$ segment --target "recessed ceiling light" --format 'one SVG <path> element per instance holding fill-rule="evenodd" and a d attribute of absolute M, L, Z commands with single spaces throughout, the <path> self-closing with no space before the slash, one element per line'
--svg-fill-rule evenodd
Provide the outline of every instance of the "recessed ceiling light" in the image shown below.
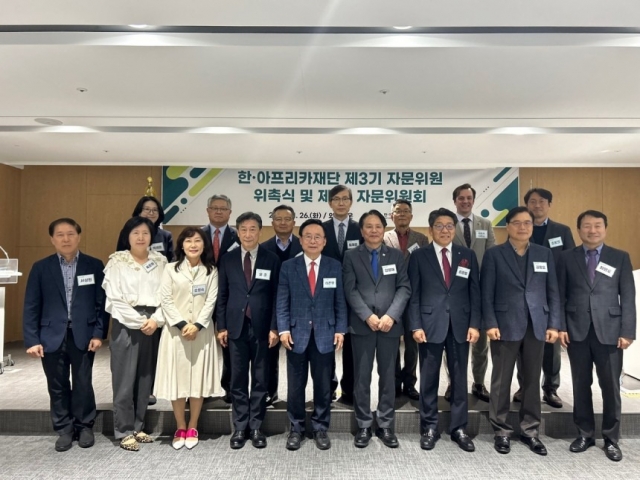
<path fill-rule="evenodd" d="M 129 26 L 133 28 L 142 29 L 146 28 L 149 26 L 146 24 L 130 24 Z"/>
<path fill-rule="evenodd" d="M 393 26 L 394 29 L 399 30 L 407 30 L 412 28 L 412 26 Z"/>
<path fill-rule="evenodd" d="M 40 117 L 42 118 L 35 118 L 34 121 L 38 123 L 50 126 L 58 126 L 63 125 L 63 122 L 59 120 L 50 118 L 44 118 Z"/>
<path fill-rule="evenodd" d="M 606 149 L 608 150 L 603 150 L 599 152 L 601 153 L 608 153 L 612 151 L 610 150 Z"/>

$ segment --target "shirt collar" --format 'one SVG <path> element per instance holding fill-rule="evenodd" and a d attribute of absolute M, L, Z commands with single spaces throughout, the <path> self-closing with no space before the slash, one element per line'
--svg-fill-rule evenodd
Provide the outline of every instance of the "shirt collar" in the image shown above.
<path fill-rule="evenodd" d="M 276 234 L 276 243 L 280 248 L 284 250 L 285 249 L 291 244 L 293 236 L 293 234 L 290 234 L 288 241 L 288 242 L 285 246 L 284 244 L 278 236 Z"/>
<path fill-rule="evenodd" d="M 337 220 L 334 216 L 333 220 L 335 228 L 339 228 L 339 226 L 341 223 L 345 225 L 345 227 L 348 227 L 349 216 L 343 220 Z"/>
<path fill-rule="evenodd" d="M 473 223 L 474 218 L 473 213 L 469 213 L 471 214 L 467 217 L 464 216 L 458 213 L 456 213 L 457 218 L 459 223 L 463 221 L 464 218 L 469 218 L 471 224 L 472 223 Z"/>
<path fill-rule="evenodd" d="M 77 263 L 79 256 L 79 249 L 71 262 L 67 262 L 65 258 L 61 255 L 58 253 L 57 253 L 59 260 L 62 265 L 71 265 Z"/>
<path fill-rule="evenodd" d="M 514 252 L 518 253 L 517 249 L 511 241 L 509 238 L 508 241 L 510 245 Z M 528 250 L 530 245 L 530 242 L 528 242 L 525 249 L 525 254 Z"/>
<path fill-rule="evenodd" d="M 597 251 L 598 256 L 601 255 L 601 252 L 604 245 L 604 243 L 594 249 Z M 582 245 L 585 255 L 587 255 L 587 252 L 591 249 L 587 248 L 584 244 Z"/>
<path fill-rule="evenodd" d="M 536 225 L 534 222 L 534 227 L 538 227 L 547 226 L 549 220 L 548 216 L 540 225 Z"/>
<path fill-rule="evenodd" d="M 212 234 L 212 238 L 215 234 L 216 229 L 218 229 L 220 233 L 219 234 L 221 240 L 225 232 L 228 227 L 228 224 L 222 227 L 216 227 L 212 224 L 210 224 Z"/>
<path fill-rule="evenodd" d="M 256 258 L 257 253 L 259 246 L 258 244 L 255 248 L 249 251 L 251 259 L 252 258 Z M 247 252 L 241 244 L 241 251 L 243 260 Z"/>
<path fill-rule="evenodd" d="M 434 242 L 433 243 L 434 247 L 436 252 L 436 254 L 441 254 L 441 251 L 445 248 L 447 248 L 448 251 L 451 252 L 452 243 L 449 244 L 443 247 L 438 244 Z"/>
<path fill-rule="evenodd" d="M 401 233 L 396 229 L 394 229 L 398 237 L 408 237 L 409 234 L 411 230 L 409 229 L 411 228 L 407 228 L 406 233 L 403 234 Z"/>
<path fill-rule="evenodd" d="M 316 267 L 319 267 L 322 255 L 320 255 L 317 259 L 313 260 L 312 260 L 305 254 L 303 254 L 304 259 L 306 267 L 309 268 L 312 261 L 314 261 Z"/>

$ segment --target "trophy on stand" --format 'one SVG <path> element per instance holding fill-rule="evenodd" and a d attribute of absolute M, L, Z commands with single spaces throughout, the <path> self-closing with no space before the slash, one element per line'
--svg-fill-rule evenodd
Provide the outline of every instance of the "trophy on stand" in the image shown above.
<path fill-rule="evenodd" d="M 147 177 L 147 180 L 148 184 L 145 191 L 145 196 L 152 197 L 156 197 L 155 190 L 153 186 L 153 181 L 152 177 Z"/>
<path fill-rule="evenodd" d="M 5 289 L 4 285 L 17 283 L 18 277 L 22 275 L 22 273 L 18 272 L 18 259 L 10 259 L 6 251 L 0 246 L 0 251 L 1 249 L 7 259 L 0 259 L 0 374 L 4 373 L 4 366 L 13 366 L 14 362 L 9 354 L 5 362 L 4 351 L 4 336 L 5 314 Z"/>

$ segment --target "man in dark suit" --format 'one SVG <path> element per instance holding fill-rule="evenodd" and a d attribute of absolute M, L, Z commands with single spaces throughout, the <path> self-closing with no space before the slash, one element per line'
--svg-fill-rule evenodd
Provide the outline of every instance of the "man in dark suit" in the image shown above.
<path fill-rule="evenodd" d="M 541 369 L 545 341 L 551 343 L 556 342 L 561 323 L 561 317 L 557 278 L 552 253 L 549 249 L 529 242 L 533 228 L 533 216 L 525 206 L 512 208 L 506 216 L 508 241 L 485 252 L 481 272 L 483 326 L 489 336 L 493 365 L 490 396 L 489 419 L 495 432 L 494 445 L 497 452 L 505 454 L 510 452 L 510 434 L 514 431 L 508 420 L 510 401 L 510 388 L 517 356 L 522 355 L 523 393 L 520 414 L 521 439 L 535 454 L 546 455 L 548 451 L 538 437 L 541 414 L 541 403 L 539 390 Z"/>
<path fill-rule="evenodd" d="M 338 185 L 329 190 L 329 205 L 332 210 L 332 218 L 322 224 L 325 232 L 326 244 L 322 252 L 324 256 L 332 258 L 342 262 L 345 252 L 355 248 L 363 242 L 358 223 L 350 218 L 350 209 L 353 202 L 351 189 L 343 185 Z M 350 336 L 346 334 L 344 347 L 342 354 L 343 375 L 340 383 L 342 394 L 340 401 L 347 404 L 353 404 L 354 368 Z M 334 400 L 338 382 L 334 364 L 331 391 Z"/>
<path fill-rule="evenodd" d="M 287 366 L 288 388 L 287 411 L 291 426 L 286 446 L 289 450 L 299 450 L 305 430 L 305 391 L 310 366 L 314 392 L 314 410 L 310 419 L 317 448 L 324 450 L 330 448 L 330 440 L 327 433 L 330 424 L 332 367 L 336 351 L 342 347 L 347 327 L 347 311 L 342 280 L 342 270 L 340 262 L 320 254 L 326 243 L 322 222 L 310 218 L 301 225 L 299 233 L 304 254 L 284 263 L 281 268 L 277 299 L 277 322 L 281 342 L 287 350 Z"/>
<path fill-rule="evenodd" d="M 571 230 L 568 226 L 549 220 L 549 212 L 553 198 L 551 192 L 542 188 L 533 188 L 525 194 L 524 201 L 534 218 L 533 234 L 530 240 L 534 243 L 551 249 L 557 267 L 561 252 L 575 248 L 575 244 Z M 555 408 L 561 408 L 563 404 L 562 399 L 556 394 L 560 384 L 561 354 L 561 346 L 559 341 L 552 344 L 545 344 L 542 368 L 543 374 L 542 388 L 543 392 L 543 401 Z M 522 376 L 520 372 L 521 362 L 518 358 L 518 382 L 522 385 Z M 521 401 L 521 389 L 514 396 L 514 401 Z"/>
<path fill-rule="evenodd" d="M 429 240 L 425 235 L 409 228 L 413 217 L 411 201 L 399 199 L 394 202 L 392 207 L 391 218 L 396 228 L 384 233 L 384 242 L 387 246 L 401 250 L 408 265 L 410 254 L 419 248 L 429 245 Z M 413 338 L 409 323 L 408 302 L 402 317 L 404 344 L 404 364 L 402 368 L 399 351 L 396 359 L 395 376 L 396 395 L 403 393 L 413 400 L 419 400 L 419 394 L 415 387 L 417 380 L 416 370 L 418 361 L 418 347 Z"/>
<path fill-rule="evenodd" d="M 451 438 L 462 449 L 471 453 L 476 449 L 466 430 L 468 417 L 467 378 L 469 343 L 476 343 L 479 337 L 481 304 L 479 284 L 479 269 L 474 251 L 465 247 L 453 244 L 457 219 L 455 214 L 449 210 L 442 208 L 431 212 L 429 216 L 430 233 L 433 243 L 412 253 L 409 265 L 409 274 L 412 292 L 409 309 L 411 330 L 420 350 L 420 394 L 421 448 L 428 450 L 433 449 L 439 437 L 437 396 L 443 351 L 446 350 L 451 380 L 451 417 L 450 432 Z"/>
<path fill-rule="evenodd" d="M 209 224 L 202 227 L 212 241 L 215 264 L 217 268 L 221 259 L 227 252 L 231 252 L 240 247 L 237 230 L 228 224 L 232 210 L 232 204 L 230 199 L 226 195 L 220 194 L 215 194 L 208 199 L 207 205 L 207 212 L 209 219 Z M 222 399 L 227 403 L 231 403 L 231 378 L 230 355 L 229 348 L 222 348 L 223 365 L 221 376 L 221 385 L 225 393 Z M 215 321 L 216 317 L 216 309 L 214 308 L 212 319 Z"/>
<path fill-rule="evenodd" d="M 96 416 L 96 407 L 92 381 L 92 370 L 95 353 L 101 346 L 106 327 L 105 294 L 102 287 L 104 264 L 99 260 L 79 252 L 81 227 L 71 218 L 62 218 L 50 223 L 49 232 L 56 253 L 35 263 L 30 273 L 25 294 L 23 321 L 23 335 L 28 354 L 35 358 L 41 358 L 51 402 L 51 416 L 54 429 L 59 436 L 55 444 L 56 451 L 65 451 L 71 448 L 76 437 L 81 448 L 91 447 L 94 443 L 93 427 Z"/>
<path fill-rule="evenodd" d="M 266 448 L 266 436 L 260 431 L 266 410 L 266 400 L 269 377 L 268 351 L 278 343 L 275 308 L 280 262 L 276 255 L 259 246 L 259 239 L 263 221 L 257 213 L 245 212 L 238 217 L 236 222 L 241 248 L 228 253 L 219 261 L 218 278 L 218 293 L 216 315 L 219 341 L 223 347 L 229 347 L 231 367 L 232 416 L 235 430 L 230 440 L 231 449 L 238 449 L 244 446 L 248 432 L 254 448 Z M 251 394 L 248 389 L 249 371 L 251 371 Z"/>
<path fill-rule="evenodd" d="M 352 250 L 345 252 L 343 266 L 344 285 L 346 298 L 350 307 L 349 322 L 355 368 L 354 401 L 355 413 L 358 429 L 354 442 L 356 447 L 363 448 L 368 445 L 372 435 L 371 428 L 373 417 L 371 410 L 371 375 L 375 357 L 377 361 L 379 380 L 378 388 L 379 392 L 376 421 L 378 427 L 375 433 L 387 447 L 394 448 L 399 445 L 393 430 L 395 414 L 395 369 L 400 337 L 403 332 L 402 316 L 411 292 L 404 258 L 400 250 L 387 247 L 383 242 L 386 221 L 383 214 L 375 209 L 361 215 L 359 224 L 365 243 Z"/>
<path fill-rule="evenodd" d="M 579 216 L 577 222 L 578 232 L 583 244 L 561 255 L 558 266 L 560 296 L 565 315 L 565 323 L 560 334 L 560 341 L 567 349 L 571 366 L 574 400 L 573 418 L 580 436 L 570 445 L 570 452 L 582 452 L 595 444 L 595 422 L 592 398 L 593 368 L 594 363 L 602 393 L 603 403 L 602 433 L 604 438 L 606 456 L 613 461 L 621 461 L 622 455 L 618 442 L 620 434 L 621 404 L 619 379 L 622 371 L 623 351 L 634 341 L 636 334 L 636 318 L 635 287 L 629 253 L 604 245 L 608 218 L 601 212 L 589 210 Z"/>
<path fill-rule="evenodd" d="M 274 208 L 271 215 L 275 235 L 261 244 L 268 250 L 277 255 L 281 263 L 302 254 L 302 249 L 299 238 L 292 234 L 295 224 L 295 213 L 292 207 L 288 205 L 279 205 Z M 280 348 L 280 344 L 278 340 L 278 344 L 273 348 L 269 349 L 269 381 L 267 399 L 267 407 L 278 401 L 278 395 Z"/>

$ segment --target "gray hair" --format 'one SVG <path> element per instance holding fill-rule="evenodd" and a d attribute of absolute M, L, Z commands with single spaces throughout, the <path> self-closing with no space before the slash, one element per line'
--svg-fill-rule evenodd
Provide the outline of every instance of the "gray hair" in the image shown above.
<path fill-rule="evenodd" d="M 232 203 L 228 196 L 227 196 L 223 194 L 215 194 L 209 198 L 207 202 L 207 206 L 210 207 L 213 201 L 220 200 L 222 200 L 226 202 L 229 209 L 233 208 L 232 207 Z"/>

